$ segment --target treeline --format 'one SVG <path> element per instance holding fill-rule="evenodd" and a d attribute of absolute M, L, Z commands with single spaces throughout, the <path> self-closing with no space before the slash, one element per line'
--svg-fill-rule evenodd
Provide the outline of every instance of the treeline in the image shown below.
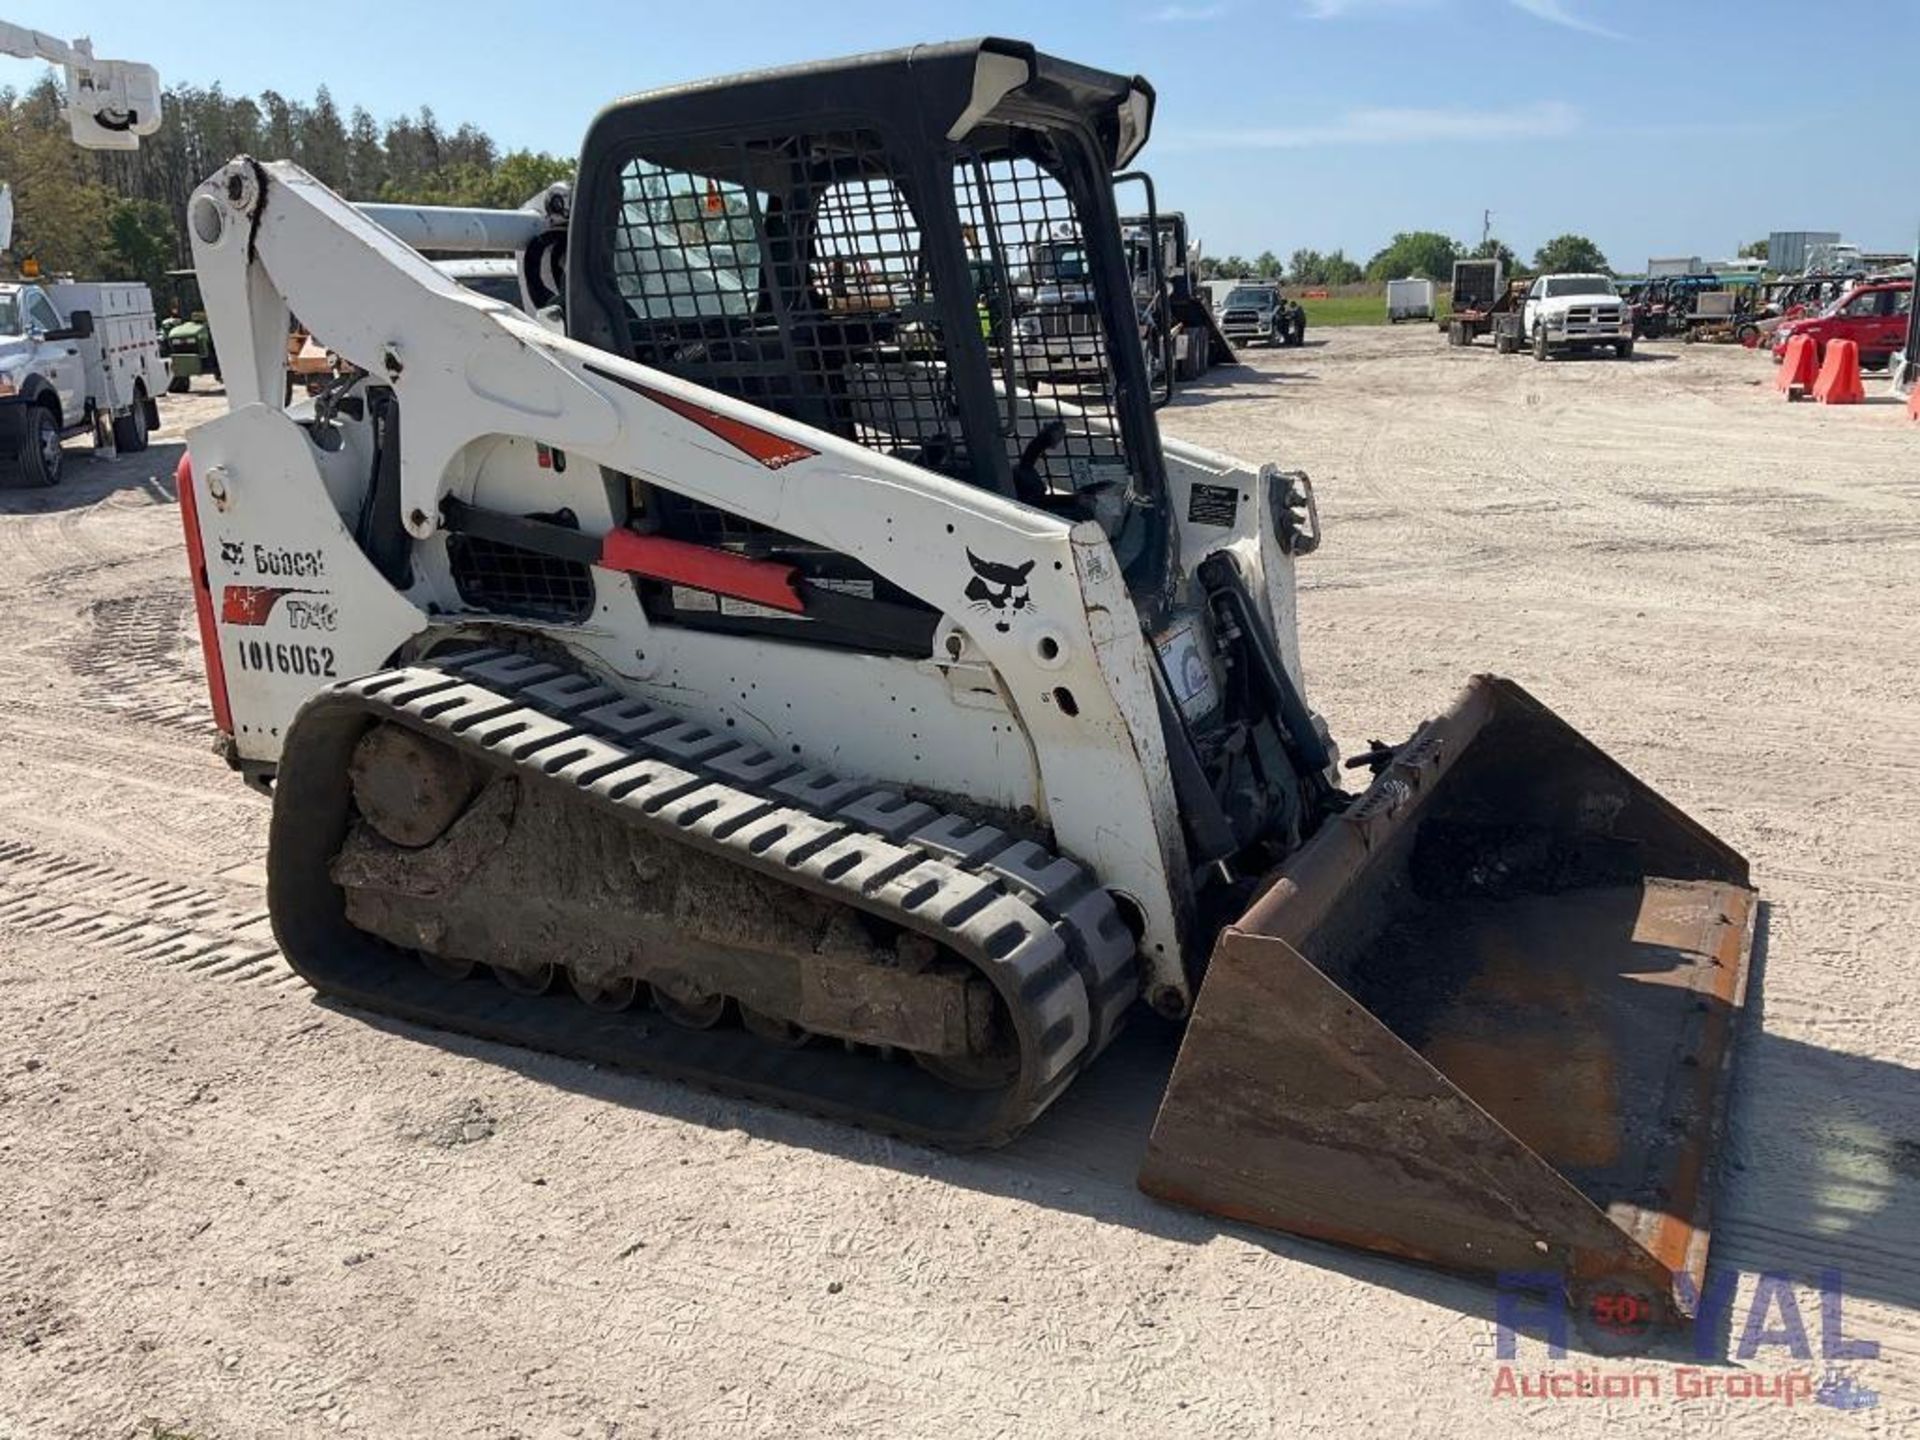
<path fill-rule="evenodd" d="M 1513 250 L 1495 237 L 1467 247 L 1438 232 L 1399 232 L 1362 266 L 1339 250 L 1326 254 L 1310 249 L 1295 250 L 1284 265 L 1271 250 L 1249 261 L 1239 256 L 1203 257 L 1199 265 L 1202 278 L 1253 278 L 1284 281 L 1295 285 L 1334 286 L 1412 277 L 1449 281 L 1456 259 L 1500 258 L 1510 275 L 1564 272 L 1612 272 L 1606 257 L 1590 239 L 1573 233 L 1553 238 L 1536 251 L 1530 268 L 1522 263 Z"/>
<path fill-rule="evenodd" d="M 359 106 L 344 116 L 323 85 L 310 104 L 267 91 L 256 97 L 227 95 L 218 87 L 175 86 L 166 90 L 162 126 L 133 153 L 89 151 L 74 145 L 62 116 L 60 91 L 51 73 L 27 91 L 0 90 L 0 178 L 12 185 L 15 208 L 13 255 L 34 257 L 47 272 L 163 284 L 165 271 L 192 264 L 184 223 L 185 202 L 195 187 L 236 154 L 295 161 L 350 199 L 432 204 L 514 206 L 573 171 L 573 160 L 525 150 L 503 151 L 472 123 L 444 130 L 430 109 L 381 123 Z"/>

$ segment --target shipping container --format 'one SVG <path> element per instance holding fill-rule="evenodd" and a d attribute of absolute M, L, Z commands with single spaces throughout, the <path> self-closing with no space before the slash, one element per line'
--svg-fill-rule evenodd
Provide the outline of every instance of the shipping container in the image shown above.
<path fill-rule="evenodd" d="M 1816 247 L 1833 245 L 1841 241 L 1841 232 L 1823 231 L 1771 232 L 1768 241 L 1767 266 L 1773 273 L 1791 275 L 1804 273 L 1810 253 Z"/>

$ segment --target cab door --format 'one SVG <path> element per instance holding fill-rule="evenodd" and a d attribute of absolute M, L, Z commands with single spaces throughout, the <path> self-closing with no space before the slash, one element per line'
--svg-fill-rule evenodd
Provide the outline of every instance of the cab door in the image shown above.
<path fill-rule="evenodd" d="M 30 289 L 24 292 L 24 317 L 27 334 L 36 344 L 30 368 L 44 377 L 57 394 L 62 411 L 62 427 L 78 425 L 83 420 L 86 399 L 85 382 L 85 364 L 78 339 L 52 338 L 67 325 L 43 291 Z"/>
<path fill-rule="evenodd" d="M 1864 351 L 1869 348 L 1872 331 L 1883 297 L 1882 292 L 1874 289 L 1862 288 L 1854 291 L 1840 305 L 1826 324 L 1821 346 L 1823 352 L 1827 344 L 1840 339 L 1852 340 Z"/>
<path fill-rule="evenodd" d="M 1875 333 L 1871 344 L 1862 344 L 1863 353 L 1869 352 L 1877 359 L 1883 359 L 1902 349 L 1905 342 L 1913 289 L 1909 288 L 1890 288 L 1882 293 L 1883 304 L 1875 319 Z"/>

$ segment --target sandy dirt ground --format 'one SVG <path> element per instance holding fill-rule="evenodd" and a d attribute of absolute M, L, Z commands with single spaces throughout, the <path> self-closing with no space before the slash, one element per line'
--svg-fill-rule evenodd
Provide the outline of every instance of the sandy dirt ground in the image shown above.
<path fill-rule="evenodd" d="M 57 492 L 0 491 L 0 817 L 0 1436 L 957 1436 L 1634 1433 L 1911 1434 L 1920 1408 L 1920 818 L 1920 433 L 1890 404 L 1831 411 L 1779 402 L 1751 353 L 1646 345 L 1635 362 L 1534 362 L 1447 349 L 1428 327 L 1340 331 L 1210 378 L 1162 415 L 1167 432 L 1315 474 L 1328 540 L 1304 566 L 1303 638 L 1312 697 L 1347 748 L 1403 735 L 1478 669 L 1510 673 L 1751 858 L 1768 905 L 1755 1004 L 1740 1043 L 1713 1261 L 1736 1292 L 1707 1359 L 1552 1359 L 1524 1339 L 1517 1371 L 1639 1377 L 1630 1399 L 1504 1395 L 1489 1287 L 1159 1207 L 1131 1184 L 1173 1046 L 1141 1025 L 1023 1140 L 1001 1153 L 956 1157 L 591 1067 L 381 1024 L 317 1004 L 275 955 L 259 889 L 267 809 L 212 754 L 171 481 L 183 427 L 221 407 L 212 394 L 173 401 L 152 451 L 106 464 L 80 454 Z M 1822 1355 L 1821 1271 L 1840 1272 L 1845 1338 L 1878 1354 Z M 1828 1405 L 1723 1393 L 1793 1376 L 1823 1387 Z M 1756 1295 L 1768 1311 L 1741 1354 Z"/>

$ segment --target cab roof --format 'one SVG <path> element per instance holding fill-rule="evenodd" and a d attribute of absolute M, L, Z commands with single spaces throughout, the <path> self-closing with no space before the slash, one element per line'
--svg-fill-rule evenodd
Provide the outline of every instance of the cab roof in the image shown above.
<path fill-rule="evenodd" d="M 868 117 L 901 134 L 924 130 L 989 151 L 1014 126 L 1082 123 L 1092 131 L 1110 168 L 1123 168 L 1148 140 L 1154 102 L 1154 90 L 1143 78 L 1117 75 L 1046 55 L 1025 42 L 992 37 L 912 47 L 710 79 L 638 94 L 615 102 L 596 116 L 585 143 L 588 156 L 612 147 L 645 154 L 649 160 L 752 184 L 784 171 L 787 161 L 764 151 L 750 152 L 739 143 L 742 135 L 805 134 Z"/>

